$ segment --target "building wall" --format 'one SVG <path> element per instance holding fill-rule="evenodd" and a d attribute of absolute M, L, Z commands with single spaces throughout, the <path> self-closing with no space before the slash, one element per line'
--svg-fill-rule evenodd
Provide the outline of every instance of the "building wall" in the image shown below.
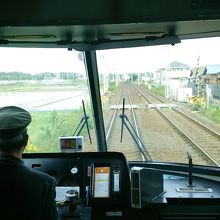
<path fill-rule="evenodd" d="M 210 85 L 212 93 L 212 97 L 214 102 L 218 100 L 220 100 L 220 85 Z"/>
<path fill-rule="evenodd" d="M 175 68 L 171 68 L 173 69 L 167 69 L 165 73 L 164 71 L 164 77 L 165 81 L 166 89 L 165 93 L 167 98 L 178 101 L 182 101 L 186 99 L 187 98 L 183 96 L 190 96 L 191 94 L 192 93 L 185 90 L 188 88 L 188 83 L 190 75 L 190 70 L 189 68 L 185 69 L 186 68 L 181 69 Z"/>
<path fill-rule="evenodd" d="M 180 79 L 169 79 L 167 80 L 165 89 L 166 97 L 173 100 L 180 101 L 185 101 L 187 96 L 191 96 L 192 92 L 192 90 L 189 90 L 188 85 L 188 78 L 182 78 Z"/>

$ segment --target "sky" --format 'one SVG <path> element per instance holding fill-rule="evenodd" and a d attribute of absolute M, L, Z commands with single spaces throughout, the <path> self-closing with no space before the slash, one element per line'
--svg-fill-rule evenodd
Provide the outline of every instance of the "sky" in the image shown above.
<path fill-rule="evenodd" d="M 34 74 L 42 72 L 52 72 L 56 73 L 63 72 L 85 72 L 84 64 L 78 58 L 78 52 L 74 51 L 69 51 L 66 49 L 57 49 L 49 48 L 51 49 L 31 48 L 0 48 L 0 71 L 20 71 L 28 73 Z"/>
<path fill-rule="evenodd" d="M 112 52 L 117 50 L 105 51 L 105 58 L 111 63 L 116 64 L 120 59 L 120 63 L 119 68 L 121 68 L 122 72 L 125 67 L 131 70 L 139 69 L 140 71 L 148 69 L 152 71 L 162 67 L 166 67 L 170 62 L 177 61 L 183 63 L 191 67 L 195 67 L 197 64 L 198 57 L 200 57 L 199 62 L 200 65 L 209 65 L 220 64 L 220 55 L 219 57 L 220 49 L 220 38 L 211 38 L 209 39 L 202 39 L 182 41 L 182 42 L 173 46 L 169 45 L 159 46 L 155 46 L 140 48 L 126 49 L 118 51 L 112 57 Z"/>
<path fill-rule="evenodd" d="M 200 65 L 207 65 L 220 64 L 220 58 L 219 54 L 220 50 L 220 38 L 203 38 L 205 39 L 190 40 L 186 40 L 174 46 L 169 45 L 145 47 L 139 48 L 117 49 L 99 51 L 97 52 L 98 66 L 99 71 L 104 73 L 113 72 L 123 73 L 132 72 L 141 72 L 154 71 L 159 68 L 166 67 L 170 62 L 177 61 L 186 64 L 194 68 L 197 64 L 198 57 L 200 57 L 199 62 Z M 84 63 L 78 58 L 78 51 L 69 51 L 66 49 L 55 49 L 9 48 L 0 47 L 0 71 L 20 71 L 33 74 L 44 72 L 72 72 L 85 73 Z"/>

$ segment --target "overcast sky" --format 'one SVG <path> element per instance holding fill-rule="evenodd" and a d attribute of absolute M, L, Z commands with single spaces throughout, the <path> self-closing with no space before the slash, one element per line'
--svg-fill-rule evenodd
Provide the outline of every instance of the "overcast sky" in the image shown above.
<path fill-rule="evenodd" d="M 198 57 L 200 57 L 199 61 L 200 65 L 207 65 L 220 64 L 220 38 L 212 38 L 210 39 L 202 39 L 182 41 L 182 42 L 173 46 L 169 45 L 161 46 L 155 46 L 139 48 L 128 49 L 118 50 L 112 50 L 101 52 L 104 53 L 105 60 L 108 60 L 110 66 L 114 66 L 122 71 L 126 68 L 133 71 L 137 68 L 140 72 L 148 70 L 152 71 L 161 67 L 166 67 L 170 62 L 177 61 L 188 65 L 193 68 L 197 63 Z"/>
<path fill-rule="evenodd" d="M 99 72 L 140 72 L 153 71 L 159 68 L 164 67 L 171 62 L 176 61 L 186 64 L 192 67 L 196 65 L 198 57 L 200 57 L 200 65 L 220 64 L 220 38 L 213 38 L 209 39 L 203 39 L 182 41 L 181 43 L 174 46 L 167 45 L 163 46 L 156 46 L 139 48 L 121 49 L 98 51 L 97 53 L 99 68 Z M 78 52 L 74 51 L 69 51 L 66 49 L 42 49 L 20 48 L 0 48 L 0 71 L 20 71 L 29 73 L 50 72 L 78 72 L 82 73 L 85 72 L 84 64 L 78 59 Z"/>

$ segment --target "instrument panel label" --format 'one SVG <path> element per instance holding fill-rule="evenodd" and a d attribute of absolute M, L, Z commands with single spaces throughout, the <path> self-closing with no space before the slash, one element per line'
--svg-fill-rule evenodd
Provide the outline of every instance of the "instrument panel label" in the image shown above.
<path fill-rule="evenodd" d="M 110 167 L 95 167 L 94 180 L 94 198 L 109 198 L 110 196 Z"/>

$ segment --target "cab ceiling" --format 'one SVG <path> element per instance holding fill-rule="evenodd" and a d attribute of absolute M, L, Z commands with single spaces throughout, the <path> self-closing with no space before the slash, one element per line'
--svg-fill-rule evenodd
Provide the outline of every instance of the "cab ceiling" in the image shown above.
<path fill-rule="evenodd" d="M 1 3 L 0 26 L 0 46 L 36 47 L 60 47 L 73 48 L 77 50 L 88 50 L 105 49 L 127 47 L 163 44 L 174 44 L 179 42 L 183 39 L 215 36 L 220 36 L 220 0 L 141 0 L 137 1 L 133 0 L 89 0 L 82 0 L 78 1 L 74 0 L 19 0 L 11 0 Z"/>

